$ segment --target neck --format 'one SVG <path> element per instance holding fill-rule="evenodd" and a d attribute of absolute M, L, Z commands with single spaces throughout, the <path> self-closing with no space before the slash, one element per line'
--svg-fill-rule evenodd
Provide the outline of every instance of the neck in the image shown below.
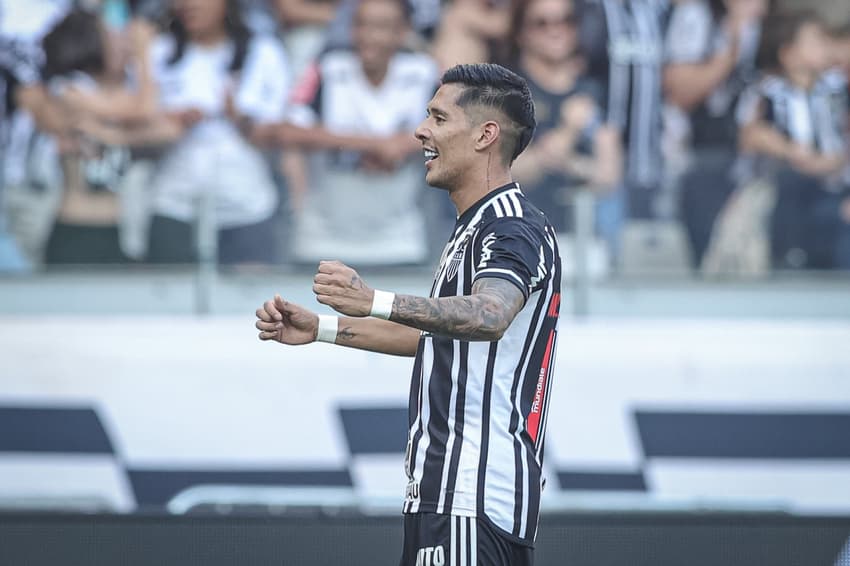
<path fill-rule="evenodd" d="M 227 38 L 227 33 L 224 27 L 221 27 L 196 33 L 191 36 L 191 41 L 196 44 L 206 47 L 212 47 L 223 41 Z"/>
<path fill-rule="evenodd" d="M 567 91 L 574 85 L 578 77 L 578 70 L 573 57 L 571 57 L 565 61 L 555 62 L 539 57 L 523 54 L 520 58 L 520 65 L 533 80 L 548 91 L 556 92 Z"/>
<path fill-rule="evenodd" d="M 388 64 L 378 65 L 368 67 L 364 65 L 363 67 L 363 71 L 366 78 L 372 86 L 380 86 L 386 77 L 388 70 Z"/>
<path fill-rule="evenodd" d="M 468 176 L 471 180 L 462 184 L 456 189 L 450 192 L 450 197 L 456 208 L 459 216 L 493 190 L 512 182 L 511 170 L 498 163 L 499 158 L 495 156 L 489 159 L 488 167 Z"/>
<path fill-rule="evenodd" d="M 789 82 L 795 86 L 807 91 L 811 89 L 817 79 L 817 75 L 811 72 L 802 70 L 800 71 L 788 71 L 785 73 Z"/>

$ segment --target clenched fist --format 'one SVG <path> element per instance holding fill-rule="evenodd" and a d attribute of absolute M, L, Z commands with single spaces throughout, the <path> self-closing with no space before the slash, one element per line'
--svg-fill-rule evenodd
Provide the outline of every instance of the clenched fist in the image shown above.
<path fill-rule="evenodd" d="M 259 336 L 260 340 L 267 341 L 272 340 L 289 345 L 296 345 L 307 344 L 315 341 L 318 330 L 318 315 L 293 303 L 284 300 L 279 295 L 275 295 L 274 299 L 265 302 L 263 306 L 256 310 L 257 321 L 255 325 L 260 332 Z"/>
<path fill-rule="evenodd" d="M 367 286 L 355 270 L 338 261 L 321 261 L 318 267 L 318 272 L 314 278 L 313 290 L 319 303 L 326 305 L 338 312 L 347 316 L 362 317 L 370 315 L 374 294 L 374 290 Z"/>

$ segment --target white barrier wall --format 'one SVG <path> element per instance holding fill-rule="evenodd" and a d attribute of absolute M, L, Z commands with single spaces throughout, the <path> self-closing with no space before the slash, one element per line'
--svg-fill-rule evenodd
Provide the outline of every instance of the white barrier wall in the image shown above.
<path fill-rule="evenodd" d="M 37 502 L 45 498 L 99 499 L 119 511 L 164 504 L 191 485 L 334 486 L 372 501 L 401 502 L 404 480 L 402 469 L 410 359 L 386 357 L 320 344 L 296 348 L 258 342 L 251 318 L 39 317 L 0 319 L 0 502 Z M 820 321 L 595 320 L 588 323 L 563 322 L 557 361 L 547 443 L 548 482 L 543 504 L 759 507 L 780 506 L 803 512 L 850 512 L 850 324 Z"/>

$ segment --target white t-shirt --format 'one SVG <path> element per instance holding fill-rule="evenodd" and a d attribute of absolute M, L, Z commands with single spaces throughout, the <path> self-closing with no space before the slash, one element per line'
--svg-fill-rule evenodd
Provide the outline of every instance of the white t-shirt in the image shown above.
<path fill-rule="evenodd" d="M 425 220 L 418 201 L 425 182 L 421 155 L 415 155 L 393 172 L 386 173 L 369 171 L 360 167 L 361 155 L 354 152 L 322 151 L 311 154 L 308 192 L 304 209 L 297 219 L 293 250 L 296 257 L 304 261 L 333 258 L 360 264 L 382 264 L 417 263 L 426 260 L 427 250 Z M 426 105 L 436 89 L 438 77 L 437 66 L 429 56 L 412 53 L 398 53 L 393 57 L 383 83 L 376 87 L 367 81 L 356 53 L 348 50 L 334 50 L 323 55 L 295 90 L 295 104 L 289 114 L 289 120 L 304 127 L 320 124 L 334 133 L 382 137 L 405 133 L 411 136 L 424 117 Z"/>
<path fill-rule="evenodd" d="M 215 192 L 217 221 L 220 227 L 232 227 L 256 223 L 271 217 L 277 205 L 277 192 L 267 163 L 262 153 L 246 141 L 225 115 L 226 101 L 230 95 L 238 112 L 258 123 L 278 122 L 284 117 L 289 91 L 287 63 L 282 46 L 272 37 L 256 36 L 251 40 L 242 70 L 237 73 L 229 71 L 234 47 L 229 41 L 211 48 L 188 44 L 181 59 L 173 64 L 168 62 L 175 48 L 172 37 L 161 37 L 152 47 L 153 75 L 158 86 L 160 107 L 167 111 L 199 109 L 206 118 L 191 129 L 164 157 L 155 181 L 154 209 L 159 214 L 187 222 L 195 218 L 200 196 L 210 191 Z"/>
<path fill-rule="evenodd" d="M 224 113 L 227 93 L 232 94 L 237 110 L 258 122 L 277 122 L 283 118 L 289 91 L 286 56 L 282 46 L 275 38 L 268 36 L 256 36 L 251 40 L 242 70 L 236 74 L 228 70 L 233 57 L 233 44 L 228 42 L 209 48 L 188 44 L 181 59 L 172 65 L 168 63 L 175 47 L 172 37 L 160 37 L 152 47 L 152 61 L 154 77 L 158 84 L 161 107 L 168 110 L 199 109 L 209 118 L 221 117 Z"/>

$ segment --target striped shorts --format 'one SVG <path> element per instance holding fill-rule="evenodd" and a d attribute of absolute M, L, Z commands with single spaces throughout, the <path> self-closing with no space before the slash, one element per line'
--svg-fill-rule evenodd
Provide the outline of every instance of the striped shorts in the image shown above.
<path fill-rule="evenodd" d="M 404 538 L 403 551 L 399 566 L 531 566 L 533 562 L 533 548 L 513 541 L 499 532 L 486 521 L 472 517 L 446 515 L 431 513 L 404 514 Z"/>

